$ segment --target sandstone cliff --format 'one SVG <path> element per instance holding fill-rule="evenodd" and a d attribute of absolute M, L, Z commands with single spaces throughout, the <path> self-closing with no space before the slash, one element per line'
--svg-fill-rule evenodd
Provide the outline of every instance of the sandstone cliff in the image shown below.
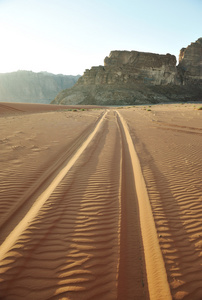
<path fill-rule="evenodd" d="M 62 75 L 61 74 L 57 75 L 45 72 L 36 73 L 29 71 L 18 71 L 16 72 L 8 73 L 4 73 L 0 74 L 0 101 L 13 102 L 21 102 L 50 103 L 50 101 L 54 99 L 57 94 L 64 89 L 72 87 L 76 82 L 80 76 Z"/>
<path fill-rule="evenodd" d="M 187 101 L 202 100 L 201 68 L 202 66 L 202 47 L 201 38 L 186 48 L 183 48 L 180 53 L 180 63 L 176 67 L 176 57 L 170 54 L 162 55 L 150 53 L 146 53 L 135 51 L 112 51 L 109 56 L 104 59 L 104 66 L 93 67 L 89 70 L 85 71 L 83 76 L 79 78 L 78 82 L 70 89 L 65 90 L 58 94 L 52 103 L 63 104 L 94 104 L 113 105 L 117 104 L 122 105 L 124 104 L 153 103 L 175 101 Z"/>
<path fill-rule="evenodd" d="M 182 48 L 180 51 L 179 60 L 178 71 L 180 76 L 181 82 L 184 85 L 191 83 L 194 84 L 202 84 L 202 38 L 199 38 L 195 43 L 191 43 L 187 48 Z"/>

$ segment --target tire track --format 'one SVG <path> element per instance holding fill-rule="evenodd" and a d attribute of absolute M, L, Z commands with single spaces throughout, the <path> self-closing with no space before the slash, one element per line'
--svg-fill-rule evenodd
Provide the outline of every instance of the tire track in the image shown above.
<path fill-rule="evenodd" d="M 112 111 L 104 114 L 92 133 L 70 160 L 38 198 L 28 213 L 5 241 L 3 250 L 1 250 L 0 275 L 0 296 L 5 300 L 20 300 L 28 298 L 32 300 L 42 300 L 47 299 L 51 300 L 66 299 L 76 300 L 80 299 L 87 300 L 121 300 L 148 299 L 147 284 L 140 228 L 138 207 L 130 158 L 122 124 L 116 113 Z"/>
<path fill-rule="evenodd" d="M 117 300 L 149 299 L 148 287 L 143 245 L 140 224 L 140 220 L 138 202 L 134 181 L 133 168 L 131 162 L 130 154 L 123 126 L 117 113 L 116 114 L 117 121 L 119 128 L 122 145 L 122 163 L 121 198 L 121 216 L 120 225 L 121 223 L 120 232 L 120 255 L 118 279 L 118 295 Z"/>
<path fill-rule="evenodd" d="M 117 299 L 117 272 L 119 263 L 120 189 L 120 165 L 121 157 L 119 135 L 116 122 L 113 115 L 106 116 L 102 123 L 102 130 L 98 132 L 87 148 L 59 184 L 27 228 L 20 236 L 2 263 L 0 269 L 4 279 L 1 283 L 0 292 L 4 295 L 4 299 L 21 299 L 28 297 L 34 299 Z"/>
<path fill-rule="evenodd" d="M 71 168 L 91 141 L 99 129 L 103 120 L 108 112 L 107 110 L 96 126 L 94 130 L 84 142 L 76 152 L 67 164 L 59 173 L 54 179 L 51 183 L 42 194 L 38 197 L 29 211 L 13 230 L 2 244 L 0 248 L 0 260 L 2 260 L 7 252 L 12 246 L 16 241 L 20 235 L 27 226 L 31 221 L 36 216 L 40 209 L 54 190 L 67 173 Z"/>
<path fill-rule="evenodd" d="M 92 116 L 88 114 L 89 118 L 85 120 L 81 114 L 77 114 L 77 120 L 72 121 L 73 113 L 47 113 L 41 118 L 40 114 L 31 115 L 30 117 L 23 116 L 16 118 L 10 122 L 9 119 L 1 120 L 2 127 L 7 125 L 10 129 L 7 138 L 3 138 L 0 142 L 3 145 L 0 151 L 1 164 L 0 177 L 1 184 L 0 191 L 0 244 L 4 241 L 6 237 L 13 229 L 16 225 L 29 210 L 37 197 L 43 189 L 50 184 L 52 179 L 56 176 L 59 169 L 65 165 L 78 148 L 92 131 L 103 114 L 97 113 Z M 75 133 L 68 132 L 68 125 Z M 77 124 L 79 118 L 80 119 L 81 129 Z M 41 132 L 41 127 L 44 127 L 44 132 Z M 58 129 L 61 132 L 55 136 Z M 37 126 L 32 125 L 37 121 Z M 24 124 L 26 124 L 26 130 L 24 130 Z M 66 121 L 67 117 L 71 120 Z M 52 127 L 52 121 L 54 124 Z M 38 145 L 36 148 L 34 145 Z"/>
<path fill-rule="evenodd" d="M 159 299 L 172 299 L 171 296 L 164 263 L 160 247 L 159 246 L 156 229 L 150 204 L 149 200 L 146 186 L 137 154 L 135 150 L 131 136 L 126 122 L 123 118 L 118 111 L 116 111 L 121 121 L 125 134 L 130 154 L 135 184 L 139 206 L 140 220 L 145 257 L 146 267 L 148 286 L 150 298 L 155 300 Z"/>
<path fill-rule="evenodd" d="M 202 207 L 201 178 L 202 170 L 201 147 L 201 137 L 195 134 L 191 135 L 186 132 L 169 132 L 165 131 L 160 133 L 158 129 L 149 118 L 147 112 L 138 110 L 137 112 L 122 112 L 130 127 L 131 134 L 137 150 L 140 155 L 140 161 L 146 183 L 153 214 L 158 235 L 159 242 L 164 260 L 171 292 L 173 299 L 201 299 L 202 295 L 202 285 L 201 250 L 202 240 L 201 236 L 202 224 Z M 180 111 L 176 112 L 172 110 L 165 113 L 162 108 L 162 113 L 156 116 L 165 122 L 173 122 L 176 124 L 182 124 L 187 127 L 194 124 L 198 129 L 200 126 L 200 116 L 194 110 L 187 111 L 186 115 L 181 118 Z M 155 118 L 157 110 L 153 110 L 153 115 Z"/>

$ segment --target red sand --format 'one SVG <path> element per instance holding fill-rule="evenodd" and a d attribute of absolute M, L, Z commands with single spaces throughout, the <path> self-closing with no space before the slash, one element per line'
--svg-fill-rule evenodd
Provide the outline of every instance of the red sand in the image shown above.
<path fill-rule="evenodd" d="M 201 155 L 202 141 L 202 112 L 190 105 L 163 105 L 149 107 L 136 107 L 106 110 L 102 109 L 96 110 L 91 107 L 84 111 L 61 111 L 61 106 L 26 104 L 0 104 L 0 124 L 1 128 L 0 147 L 1 168 L 0 173 L 0 263 L 0 299 L 14 300 L 23 299 L 117 299 L 121 300 L 136 299 L 202 299 L 202 265 L 201 260 L 202 250 L 202 193 L 201 189 L 202 177 L 202 159 Z"/>

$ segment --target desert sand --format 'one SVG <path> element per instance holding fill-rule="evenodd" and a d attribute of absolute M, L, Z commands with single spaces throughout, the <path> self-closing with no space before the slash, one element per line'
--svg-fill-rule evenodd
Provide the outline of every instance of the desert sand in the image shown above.
<path fill-rule="evenodd" d="M 197 110 L 202 104 L 168 104 L 148 106 L 103 108 L 99 107 L 72 107 L 51 105 L 19 104 L 0 103 L 0 299 L 11 300 L 30 299 L 28 300 L 57 299 L 79 300 L 86 299 L 96 300 L 173 299 L 186 299 L 197 300 L 202 299 L 202 123 L 202 110 Z"/>

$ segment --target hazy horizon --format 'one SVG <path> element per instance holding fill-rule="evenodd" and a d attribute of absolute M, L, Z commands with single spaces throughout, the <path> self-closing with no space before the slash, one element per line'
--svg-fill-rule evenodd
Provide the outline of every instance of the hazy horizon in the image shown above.
<path fill-rule="evenodd" d="M 26 72 L 41 73 L 45 73 L 54 75 L 58 75 L 71 76 L 79 76 L 82 74 L 78 74 L 74 75 L 70 74 L 54 73 L 46 71 L 40 71 L 24 70 L 13 70 L 15 71 L 4 72 L 0 72 L 0 74 L 6 74 L 13 73 L 22 72 Z"/>

